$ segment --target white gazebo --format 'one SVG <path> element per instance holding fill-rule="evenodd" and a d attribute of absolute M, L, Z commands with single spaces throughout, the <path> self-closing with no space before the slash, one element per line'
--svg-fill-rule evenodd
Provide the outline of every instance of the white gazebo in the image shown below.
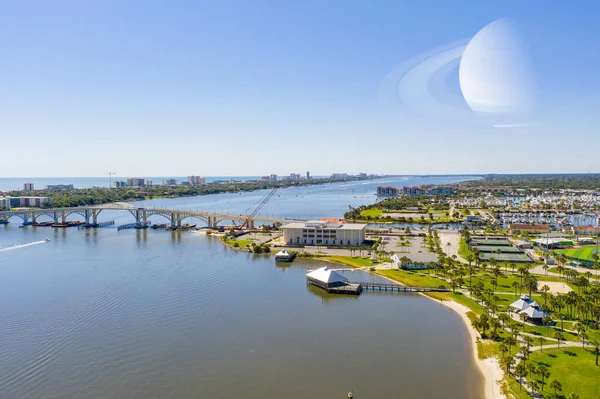
<path fill-rule="evenodd" d="M 517 312 L 519 312 L 531 306 L 532 303 L 536 303 L 531 300 L 529 295 L 525 294 L 524 294 L 516 301 L 510 304 L 510 308 Z"/>
<path fill-rule="evenodd" d="M 524 294 L 526 295 L 522 295 L 520 299 L 510 304 L 510 308 L 518 314 L 525 314 L 529 320 L 540 321 L 545 317 L 548 313 L 541 310 L 541 306 L 536 302 L 531 300 L 529 295 Z"/>

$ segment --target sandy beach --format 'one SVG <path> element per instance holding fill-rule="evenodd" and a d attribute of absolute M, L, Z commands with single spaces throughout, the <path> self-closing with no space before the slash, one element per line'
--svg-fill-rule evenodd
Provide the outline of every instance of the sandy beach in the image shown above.
<path fill-rule="evenodd" d="M 472 325 L 467 315 L 470 309 L 465 306 L 452 301 L 440 301 L 441 304 L 455 311 L 462 319 L 466 326 L 470 336 L 472 344 L 472 352 L 473 358 L 484 378 L 484 399 L 506 399 L 505 395 L 501 393 L 499 381 L 503 379 L 504 373 L 499 364 L 497 359 L 489 358 L 482 360 L 478 358 L 477 351 L 477 341 L 481 335 Z"/>

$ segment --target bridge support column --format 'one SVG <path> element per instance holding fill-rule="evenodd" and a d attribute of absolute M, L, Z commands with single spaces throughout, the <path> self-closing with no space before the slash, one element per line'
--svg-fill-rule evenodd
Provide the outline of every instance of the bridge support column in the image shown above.
<path fill-rule="evenodd" d="M 142 227 L 141 220 L 141 213 L 140 209 L 136 209 L 135 212 L 136 224 L 136 228 L 138 229 Z"/>
<path fill-rule="evenodd" d="M 254 229 L 255 227 L 255 222 L 252 218 L 252 220 L 249 220 L 247 224 L 248 229 Z"/>
<path fill-rule="evenodd" d="M 36 224 L 37 222 L 37 217 L 35 213 L 36 212 L 31 212 L 31 222 L 32 224 Z"/>
<path fill-rule="evenodd" d="M 141 214 L 142 220 L 142 224 L 143 222 L 144 227 L 148 227 L 148 217 L 146 209 L 143 209 L 142 212 L 142 216 Z"/>
<path fill-rule="evenodd" d="M 54 211 L 53 214 L 54 224 L 58 224 L 58 215 L 57 211 Z"/>
<path fill-rule="evenodd" d="M 64 224 L 66 224 L 66 215 L 65 211 L 62 211 L 61 214 L 61 222 Z"/>
<path fill-rule="evenodd" d="M 97 225 L 98 223 L 98 216 L 100 212 L 100 210 L 92 210 L 92 217 L 93 225 Z"/>
<path fill-rule="evenodd" d="M 89 226 L 90 224 L 90 215 L 91 211 L 88 209 L 86 209 L 85 212 L 85 226 Z"/>

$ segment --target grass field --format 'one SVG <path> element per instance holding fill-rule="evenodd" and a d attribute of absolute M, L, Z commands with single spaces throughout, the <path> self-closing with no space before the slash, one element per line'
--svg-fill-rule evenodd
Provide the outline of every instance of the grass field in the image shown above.
<path fill-rule="evenodd" d="M 562 388 L 561 397 L 567 398 L 571 393 L 578 394 L 580 399 L 596 399 L 600 390 L 600 367 L 595 366 L 595 357 L 591 352 L 586 349 L 571 347 L 559 350 L 554 349 L 550 350 L 544 349 L 543 353 L 536 351 L 530 354 L 530 359 L 537 365 L 544 365 L 549 369 L 550 375 L 544 389 L 544 393 L 553 393 L 547 383 L 556 379 L 562 384 Z"/>
<path fill-rule="evenodd" d="M 245 248 L 249 245 L 250 245 L 257 240 L 254 239 L 238 239 L 234 240 L 230 240 L 229 242 L 231 246 L 232 245 L 237 242 L 240 248 Z"/>
<path fill-rule="evenodd" d="M 375 208 L 370 208 L 372 209 L 362 210 L 360 213 L 361 216 L 364 217 L 379 218 L 382 214 L 383 213 L 381 209 Z"/>
<path fill-rule="evenodd" d="M 427 275 L 420 275 L 422 274 L 401 270 L 378 270 L 376 273 L 396 281 L 400 282 L 401 284 L 415 286 L 424 286 L 437 287 L 442 286 L 447 288 L 449 285 L 440 279 Z"/>
<path fill-rule="evenodd" d="M 578 259 L 593 262 L 594 260 L 592 257 L 596 250 L 596 245 L 590 245 L 588 246 L 582 246 L 578 248 L 565 249 L 561 250 L 557 250 L 554 252 L 563 254 L 569 258 Z"/>
<path fill-rule="evenodd" d="M 330 255 L 321 257 L 323 259 L 332 261 L 353 267 L 357 267 L 358 268 L 366 266 L 374 266 L 380 262 L 374 262 L 368 257 L 361 258 L 361 257 L 338 256 Z"/>

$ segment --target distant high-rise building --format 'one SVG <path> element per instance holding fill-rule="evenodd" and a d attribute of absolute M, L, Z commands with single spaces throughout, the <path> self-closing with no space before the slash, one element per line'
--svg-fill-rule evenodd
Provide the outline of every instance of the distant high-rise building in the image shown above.
<path fill-rule="evenodd" d="M 177 180 L 175 179 L 164 179 L 162 183 L 164 185 L 175 185 L 177 184 Z"/>
<path fill-rule="evenodd" d="M 278 178 L 276 174 L 271 174 L 270 176 L 272 181 L 277 181 L 277 177 Z"/>
<path fill-rule="evenodd" d="M 346 173 L 333 173 L 331 176 L 332 179 L 344 179 L 348 178 L 348 174 Z"/>
<path fill-rule="evenodd" d="M 146 180 L 145 185 L 147 186 L 151 186 L 153 185 L 153 181 L 151 180 Z"/>
<path fill-rule="evenodd" d="M 73 184 L 57 184 L 55 185 L 48 185 L 46 186 L 46 190 L 53 191 L 69 190 L 68 191 L 75 189 L 74 188 Z"/>
<path fill-rule="evenodd" d="M 34 191 L 34 184 L 32 183 L 24 183 L 24 191 Z"/>
<path fill-rule="evenodd" d="M 289 180 L 296 181 L 300 180 L 300 174 L 292 173 L 291 173 L 289 177 Z"/>
<path fill-rule="evenodd" d="M 204 184 L 206 183 L 206 179 L 204 177 L 196 176 L 189 176 L 188 179 L 189 184 L 192 185 Z"/>
<path fill-rule="evenodd" d="M 309 180 L 310 180 L 311 176 L 310 177 L 310 173 L 308 170 L 306 173 L 306 179 Z"/>
<path fill-rule="evenodd" d="M 130 187 L 141 187 L 145 185 L 145 179 L 143 178 L 128 178 L 127 181 L 127 185 Z"/>
<path fill-rule="evenodd" d="M 128 186 L 127 182 L 123 181 L 115 181 L 114 183 L 114 187 L 117 188 L 121 188 L 128 187 Z"/>

